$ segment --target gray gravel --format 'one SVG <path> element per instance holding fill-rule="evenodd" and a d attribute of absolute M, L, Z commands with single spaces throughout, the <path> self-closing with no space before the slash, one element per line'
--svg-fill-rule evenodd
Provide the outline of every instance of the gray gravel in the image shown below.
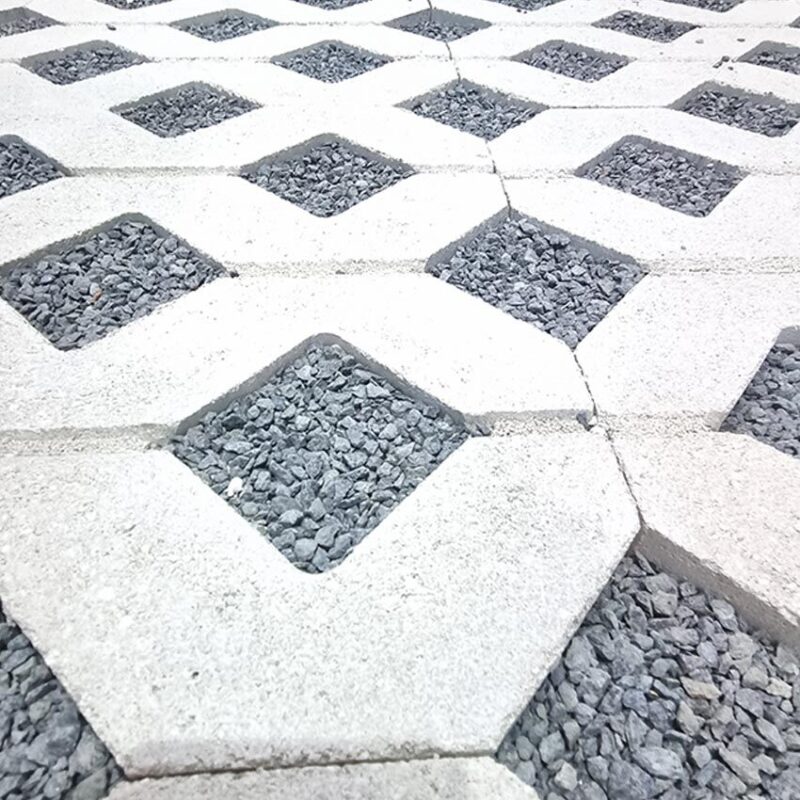
<path fill-rule="evenodd" d="M 344 81 L 383 66 L 391 62 L 391 58 L 353 47 L 340 42 L 322 42 L 311 47 L 274 58 L 273 63 L 285 68 L 315 79 L 332 83 Z"/>
<path fill-rule="evenodd" d="M 290 155 L 271 157 L 243 171 L 242 177 L 317 216 L 330 217 L 341 213 L 385 189 L 414 174 L 414 170 L 399 162 L 393 162 L 339 139 L 332 138 L 325 140 L 313 140 L 300 150 L 293 149 Z"/>
<path fill-rule="evenodd" d="M 345 8 L 362 3 L 368 0 L 295 0 L 298 2 L 328 10 L 333 10 Z"/>
<path fill-rule="evenodd" d="M 396 28 L 432 39 L 444 42 L 455 41 L 479 30 L 491 26 L 488 22 L 438 9 L 430 9 L 417 12 L 400 18 L 388 23 L 387 26 Z"/>
<path fill-rule="evenodd" d="M 489 90 L 467 81 L 460 81 L 405 104 L 414 113 L 487 140 L 494 139 L 516 126 L 533 118 L 542 108 Z"/>
<path fill-rule="evenodd" d="M 0 605 L 0 799 L 5 800 L 99 800 L 123 776 L 112 756 L 81 715 L 75 704 L 21 630 L 5 616 Z"/>
<path fill-rule="evenodd" d="M 521 12 L 528 11 L 533 11 L 553 5 L 562 1 L 560 0 L 492 0 L 495 2 L 509 6 Z"/>
<path fill-rule="evenodd" d="M 719 87 L 709 87 L 690 97 L 680 106 L 680 110 L 704 118 L 771 137 L 781 136 L 787 133 L 797 124 L 800 114 L 797 106 L 790 106 L 774 97 L 758 96 L 746 94 L 733 94 L 730 90 Z"/>
<path fill-rule="evenodd" d="M 185 243 L 145 222 L 128 220 L 118 222 L 111 227 L 63 250 L 40 256 L 36 262 L 14 267 L 0 277 L 1 296 L 57 347 L 64 350 L 82 347 L 151 312 L 159 306 L 201 286 L 224 274 L 224 270 L 189 248 Z"/>
<path fill-rule="evenodd" d="M 100 0 L 100 1 L 119 9 L 124 9 L 131 10 L 160 4 L 165 2 L 169 2 L 171 0 Z"/>
<path fill-rule="evenodd" d="M 741 58 L 741 61 L 779 70 L 800 76 L 800 47 L 795 47 L 788 45 L 768 42 L 760 45 L 757 49 Z"/>
<path fill-rule="evenodd" d="M 735 167 L 634 137 L 628 137 L 617 144 L 612 150 L 579 174 L 590 179 L 692 216 L 707 216 L 743 178 L 744 174 Z"/>
<path fill-rule="evenodd" d="M 553 232 L 528 218 L 501 220 L 459 245 L 451 257 L 428 266 L 432 274 L 549 333 L 574 348 L 639 280 L 642 274 L 637 265 L 590 252 L 561 232 Z"/>
<path fill-rule="evenodd" d="M 64 85 L 88 79 L 143 63 L 147 60 L 142 56 L 120 48 L 108 42 L 93 42 L 73 48 L 68 48 L 61 52 L 39 55 L 23 60 L 22 64 L 31 71 L 55 84 Z"/>
<path fill-rule="evenodd" d="M 800 457 L 800 344 L 775 344 L 746 389 L 722 425 L 720 430 L 748 434 L 792 456 Z"/>
<path fill-rule="evenodd" d="M 660 42 L 671 42 L 688 32 L 698 27 L 694 25 L 631 11 L 623 10 L 593 24 L 597 27 L 606 28 L 623 33 Z"/>
<path fill-rule="evenodd" d="M 800 673 L 797 656 L 744 625 L 731 605 L 653 568 L 646 560 L 638 556 L 625 558 L 550 674 L 504 739 L 495 757 L 537 790 L 543 800 L 731 800 L 735 798 L 793 800 L 800 797 Z"/>
<path fill-rule="evenodd" d="M 175 137 L 194 131 L 210 127 L 258 108 L 258 104 L 206 84 L 194 84 L 173 89 L 150 98 L 144 98 L 136 103 L 115 109 L 119 115 L 156 135 L 168 138 Z"/>
<path fill-rule="evenodd" d="M 201 38 L 214 42 L 221 42 L 273 27 L 277 24 L 273 21 L 240 11 L 232 10 L 230 11 L 222 11 L 173 23 L 174 27 Z"/>
<path fill-rule="evenodd" d="M 469 436 L 463 424 L 431 404 L 412 398 L 338 345 L 313 344 L 258 389 L 229 404 L 223 411 L 207 413 L 201 422 L 171 441 L 168 448 L 254 525 L 298 568 L 315 574 L 336 566 L 415 488 Z"/>
<path fill-rule="evenodd" d="M 628 59 L 622 56 L 602 52 L 567 42 L 553 41 L 516 56 L 514 60 L 571 78 L 592 82 L 597 81 L 615 72 L 629 63 Z"/>
<path fill-rule="evenodd" d="M 707 10 L 722 12 L 728 11 L 744 0 L 667 0 L 667 2 L 672 2 L 677 4 L 691 6 Z"/>
<path fill-rule="evenodd" d="M 22 191 L 64 176 L 65 174 L 59 167 L 20 140 L 9 138 L 0 140 L 0 198 Z"/>
<path fill-rule="evenodd" d="M 58 24 L 53 20 L 36 12 L 21 7 L 3 10 L 0 10 L 0 37 L 9 36 L 40 29 L 52 26 Z"/>

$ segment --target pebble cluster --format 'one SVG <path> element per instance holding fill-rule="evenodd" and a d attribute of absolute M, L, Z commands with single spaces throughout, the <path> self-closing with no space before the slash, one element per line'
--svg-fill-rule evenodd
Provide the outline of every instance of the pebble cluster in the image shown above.
<path fill-rule="evenodd" d="M 205 84 L 194 84 L 177 88 L 150 98 L 145 98 L 135 104 L 116 109 L 117 113 L 124 118 L 144 128 L 154 134 L 166 138 L 179 136 L 194 131 L 210 127 L 258 108 L 257 104 L 251 101 Z"/>
<path fill-rule="evenodd" d="M 80 713 L 74 702 L 20 629 L 5 616 L 0 605 L 0 799 L 5 800 L 100 800 L 111 788 L 123 775 L 111 755 Z"/>
<path fill-rule="evenodd" d="M 437 407 L 410 397 L 338 345 L 312 345 L 263 386 L 228 405 L 223 411 L 207 413 L 201 422 L 172 440 L 168 448 L 254 525 L 298 568 L 315 574 L 334 567 L 414 489 L 469 436 L 464 426 Z"/>
<path fill-rule="evenodd" d="M 131 10 L 159 4 L 170 1 L 168 0 L 100 0 L 103 2 L 116 8 L 125 10 L 126 9 Z"/>
<path fill-rule="evenodd" d="M 33 57 L 22 62 L 24 66 L 39 76 L 59 85 L 70 84 L 146 62 L 142 56 L 120 48 L 108 42 L 95 42 L 66 50 L 59 53 Z"/>
<path fill-rule="evenodd" d="M 742 61 L 779 70 L 800 76 L 800 47 L 770 43 L 763 43 L 758 49 L 742 58 Z"/>
<path fill-rule="evenodd" d="M 0 10 L 0 37 L 9 36 L 26 32 L 45 28 L 57 24 L 55 21 L 43 15 L 25 8 L 11 8 L 13 9 Z"/>
<path fill-rule="evenodd" d="M 687 154 L 673 148 L 630 137 L 617 144 L 613 150 L 582 172 L 582 176 L 686 214 L 698 217 L 707 216 L 745 176 L 735 167 L 691 154 Z"/>
<path fill-rule="evenodd" d="M 341 213 L 385 189 L 414 174 L 412 169 L 398 162 L 393 162 L 354 147 L 344 140 L 332 138 L 324 141 L 309 142 L 307 147 L 300 152 L 283 157 L 271 157 L 244 171 L 242 177 L 317 216 L 330 217 Z"/>
<path fill-rule="evenodd" d="M 13 139 L 0 139 L 0 198 L 5 197 L 64 176 L 64 172 L 57 166 L 21 141 Z"/>
<path fill-rule="evenodd" d="M 433 275 L 470 293 L 521 320 L 531 323 L 574 348 L 641 278 L 642 272 L 637 265 L 590 253 L 563 233 L 546 230 L 529 218 L 510 219 L 500 221 L 459 245 L 451 257 L 427 268 Z"/>
<path fill-rule="evenodd" d="M 517 56 L 515 60 L 532 66 L 568 77 L 589 82 L 597 81 L 615 72 L 629 63 L 627 58 L 614 54 L 605 53 L 567 42 L 553 41 Z"/>
<path fill-rule="evenodd" d="M 671 42 L 697 27 L 689 23 L 662 18 L 631 11 L 623 10 L 593 24 L 597 27 L 607 28 L 619 32 L 664 43 Z"/>
<path fill-rule="evenodd" d="M 800 457 L 800 344 L 775 344 L 750 383 L 722 425 L 721 430 L 739 433 L 746 433 L 792 456 Z"/>
<path fill-rule="evenodd" d="M 309 48 L 274 58 L 273 63 L 311 78 L 331 83 L 344 81 L 388 64 L 392 59 L 338 42 L 323 42 Z"/>
<path fill-rule="evenodd" d="M 479 30 L 490 26 L 488 22 L 438 9 L 427 9 L 408 15 L 386 24 L 396 28 L 432 39 L 444 42 L 455 41 Z"/>
<path fill-rule="evenodd" d="M 466 81 L 460 81 L 411 102 L 407 107 L 417 114 L 487 140 L 494 139 L 516 126 L 531 119 L 543 109 L 488 90 Z"/>
<path fill-rule="evenodd" d="M 562 1 L 560 0 L 493 0 L 496 2 L 509 6 L 518 10 L 519 11 L 531 11 L 541 9 Z"/>
<path fill-rule="evenodd" d="M 273 27 L 276 23 L 258 16 L 239 11 L 223 11 L 210 15 L 206 15 L 200 18 L 194 18 L 174 23 L 174 27 L 201 38 L 214 42 L 224 41 L 228 40 Z"/>
<path fill-rule="evenodd" d="M 368 1 L 366 0 L 296 0 L 298 2 L 328 10 L 333 10 L 346 8 L 361 3 Z"/>
<path fill-rule="evenodd" d="M 797 123 L 800 118 L 800 111 L 797 106 L 790 106 L 776 98 L 758 97 L 750 95 L 736 95 L 725 89 L 710 87 L 690 97 L 681 105 L 680 110 L 700 117 L 771 137 L 782 136 L 789 132 Z"/>
<path fill-rule="evenodd" d="M 713 11 L 722 12 L 728 11 L 743 1 L 741 0 L 666 0 L 669 2 L 677 3 L 682 5 L 686 5 Z"/>
<path fill-rule="evenodd" d="M 59 252 L 40 256 L 36 262 L 14 267 L 0 277 L 1 296 L 57 347 L 66 350 L 82 347 L 151 312 L 157 307 L 201 286 L 224 274 L 222 268 L 201 256 L 175 237 L 159 231 L 145 221 L 125 220 Z"/>
<path fill-rule="evenodd" d="M 495 757 L 537 790 L 542 800 L 762 800 L 797 800 L 800 795 L 800 669 L 796 655 L 746 627 L 730 604 L 654 568 L 641 556 L 626 557 L 556 665 L 503 741 Z"/>

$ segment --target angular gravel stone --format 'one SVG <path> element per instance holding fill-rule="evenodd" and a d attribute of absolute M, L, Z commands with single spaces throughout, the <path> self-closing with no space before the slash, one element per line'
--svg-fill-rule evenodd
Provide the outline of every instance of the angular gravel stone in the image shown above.
<path fill-rule="evenodd" d="M 224 274 L 223 269 L 199 254 L 177 238 L 146 221 L 129 219 L 116 222 L 81 242 L 71 244 L 57 251 L 39 256 L 35 262 L 13 267 L 0 276 L 1 296 L 57 347 L 64 350 L 82 347 L 151 312 L 158 307 Z"/>
<path fill-rule="evenodd" d="M 697 28 L 697 26 L 687 23 L 625 10 L 593 23 L 596 26 L 635 36 L 661 42 L 671 42 L 688 32 Z"/>
<path fill-rule="evenodd" d="M 555 4 L 562 1 L 560 0 L 492 0 L 495 2 L 512 7 L 521 12 L 538 10 Z"/>
<path fill-rule="evenodd" d="M 739 61 L 750 63 L 794 74 L 800 76 L 800 48 L 784 44 L 765 42 L 740 58 Z"/>
<path fill-rule="evenodd" d="M 198 37 L 214 42 L 224 41 L 273 27 L 278 23 L 258 16 L 238 10 L 231 9 L 203 15 L 175 22 L 172 26 Z"/>
<path fill-rule="evenodd" d="M 258 108 L 258 104 L 206 84 L 191 84 L 172 89 L 113 109 L 119 115 L 158 136 L 170 138 L 213 126 Z"/>
<path fill-rule="evenodd" d="M 386 23 L 390 27 L 396 28 L 432 39 L 444 42 L 451 42 L 465 37 L 479 30 L 490 27 L 490 23 L 485 21 L 453 13 L 439 9 L 430 9 L 417 12 Z"/>
<path fill-rule="evenodd" d="M 528 218 L 511 218 L 498 221 L 457 244 L 449 257 L 433 261 L 428 269 L 433 275 L 474 295 L 524 321 L 531 323 L 574 348 L 642 277 L 641 269 L 633 263 L 623 263 L 611 256 L 589 251 L 565 233 L 551 230 Z"/>
<path fill-rule="evenodd" d="M 155 5 L 171 1 L 169 0 L 100 0 L 100 1 L 119 9 L 128 10 L 132 10 Z"/>
<path fill-rule="evenodd" d="M 21 191 L 26 190 L 66 175 L 62 168 L 28 145 L 15 137 L 2 137 L 0 141 L 0 199 Z"/>
<path fill-rule="evenodd" d="M 0 10 L 0 37 L 10 36 L 44 28 L 59 24 L 55 20 L 23 7 Z"/>
<path fill-rule="evenodd" d="M 597 81 L 615 72 L 628 64 L 629 60 L 622 56 L 602 52 L 568 42 L 560 41 L 551 41 L 513 57 L 517 61 L 541 69 L 579 80 L 591 82 Z"/>
<path fill-rule="evenodd" d="M 607 152 L 577 171 L 578 175 L 692 216 L 707 216 L 744 177 L 744 173 L 733 166 L 635 137 L 626 137 Z"/>
<path fill-rule="evenodd" d="M 800 344 L 774 344 L 748 386 L 722 425 L 720 430 L 738 433 L 745 433 L 791 456 L 800 457 Z"/>
<path fill-rule="evenodd" d="M 368 1 L 366 0 L 295 0 L 298 2 L 308 5 L 313 6 L 327 10 L 334 10 L 346 8 Z"/>
<path fill-rule="evenodd" d="M 718 12 L 725 12 L 740 4 L 744 0 L 667 0 L 667 2 L 672 2 L 678 4 L 685 5 Z"/>
<path fill-rule="evenodd" d="M 401 105 L 419 115 L 487 140 L 494 139 L 516 126 L 531 119 L 542 110 L 542 106 L 509 97 L 466 81 L 459 81 L 422 97 L 410 101 Z"/>
<path fill-rule="evenodd" d="M 390 63 L 393 59 L 335 41 L 319 43 L 311 47 L 288 53 L 272 59 L 273 63 L 290 70 L 321 81 L 333 83 L 349 79 L 373 70 Z"/>
<path fill-rule="evenodd" d="M 736 797 L 784 800 L 800 798 L 800 756 L 786 744 L 793 735 L 800 745 L 800 708 L 765 691 L 742 688 L 742 674 L 747 665 L 757 666 L 773 681 L 786 674 L 783 662 L 797 669 L 797 658 L 761 634 L 747 628 L 728 604 L 658 571 L 639 555 L 625 557 L 556 665 L 502 741 L 495 758 L 534 788 L 543 800 L 655 800 L 731 800 Z M 653 601 L 658 592 L 672 594 L 675 601 L 669 616 L 655 610 Z M 565 703 L 565 688 L 587 698 L 583 706 Z M 641 698 L 637 703 L 616 702 L 619 694 Z M 726 627 L 720 623 L 715 608 L 725 605 Z M 745 692 L 747 710 L 739 701 Z M 519 748 L 521 739 L 529 746 Z"/>
<path fill-rule="evenodd" d="M 340 214 L 385 189 L 414 174 L 413 170 L 401 162 L 389 160 L 343 140 L 331 136 L 316 138 L 285 153 L 269 157 L 242 171 L 242 177 L 317 216 L 328 217 Z"/>
<path fill-rule="evenodd" d="M 221 411 L 207 413 L 202 421 L 171 441 L 168 448 L 263 533 L 296 567 L 315 574 L 335 567 L 415 488 L 468 437 L 464 424 L 433 404 L 415 399 L 337 344 L 313 344 L 259 388 L 234 401 Z M 234 480 L 237 491 L 228 491 Z"/>
<path fill-rule="evenodd" d="M 88 79 L 146 62 L 144 57 L 107 42 L 96 41 L 65 49 L 60 51 L 37 55 L 23 60 L 22 65 L 29 70 L 55 84 L 64 85 Z"/>

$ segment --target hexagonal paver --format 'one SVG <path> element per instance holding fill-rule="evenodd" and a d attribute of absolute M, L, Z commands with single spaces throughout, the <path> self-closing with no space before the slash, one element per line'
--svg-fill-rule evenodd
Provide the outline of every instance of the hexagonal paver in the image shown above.
<path fill-rule="evenodd" d="M 431 274 L 478 297 L 519 319 L 531 323 L 574 348 L 639 280 L 642 273 L 636 264 L 623 262 L 592 245 L 590 250 L 564 232 L 552 230 L 531 219 L 511 217 L 495 221 L 451 248 L 452 256 L 434 258 L 427 269 Z"/>
<path fill-rule="evenodd" d="M 723 12 L 727 11 L 740 4 L 744 0 L 665 0 L 668 2 L 699 8 L 712 11 Z"/>
<path fill-rule="evenodd" d="M 9 36 L 45 28 L 58 24 L 55 20 L 23 7 L 0 10 L 0 37 Z"/>
<path fill-rule="evenodd" d="M 0 142 L 0 198 L 8 196 L 67 175 L 61 166 L 57 164 L 16 137 L 1 137 Z"/>
<path fill-rule="evenodd" d="M 82 347 L 153 311 L 158 307 L 224 274 L 223 269 L 195 251 L 185 243 L 148 221 L 131 217 L 110 223 L 97 232 L 79 242 L 53 248 L 29 263 L 12 267 L 0 274 L 0 292 L 3 298 L 59 349 L 67 350 Z"/>
<path fill-rule="evenodd" d="M 27 58 L 21 62 L 24 67 L 53 83 L 61 85 L 69 84 L 130 67 L 148 61 L 143 56 L 121 48 L 109 42 L 95 41 L 64 49 Z"/>
<path fill-rule="evenodd" d="M 744 177 L 744 173 L 730 165 L 636 137 L 626 137 L 596 159 L 578 170 L 576 174 L 692 216 L 707 216 Z"/>
<path fill-rule="evenodd" d="M 794 74 L 800 76 L 800 48 L 781 43 L 764 42 L 738 59 L 740 61 L 758 65 Z"/>
<path fill-rule="evenodd" d="M 559 41 L 549 41 L 516 56 L 513 60 L 541 69 L 579 80 L 592 82 L 597 81 L 615 72 L 628 64 L 630 60 L 623 56 L 606 53 L 569 42 Z"/>
<path fill-rule="evenodd" d="M 432 39 L 445 42 L 451 42 L 465 37 L 479 30 L 490 27 L 490 22 L 438 9 L 429 9 L 413 13 L 387 23 L 387 26 L 396 28 Z"/>
<path fill-rule="evenodd" d="M 337 565 L 428 475 L 468 437 L 464 424 L 434 404 L 416 399 L 409 391 L 387 380 L 339 344 L 311 344 L 261 387 L 234 401 L 221 411 L 208 412 L 199 423 L 171 441 L 168 448 L 250 521 L 297 567 L 308 572 L 323 572 Z"/>
<path fill-rule="evenodd" d="M 198 16 L 171 23 L 174 27 L 201 38 L 215 42 L 225 41 L 247 35 L 251 33 L 274 27 L 277 23 L 271 20 L 246 12 L 235 9 L 229 9 Z"/>
<path fill-rule="evenodd" d="M 387 159 L 332 135 L 323 135 L 284 152 L 270 156 L 243 170 L 242 177 L 317 216 L 328 217 L 341 213 L 415 173 L 413 169 L 401 162 Z"/>
<path fill-rule="evenodd" d="M 310 47 L 291 52 L 272 59 L 273 63 L 303 75 L 325 82 L 340 82 L 360 75 L 383 66 L 391 62 L 391 58 L 335 41 L 317 43 Z"/>
<path fill-rule="evenodd" d="M 672 20 L 631 11 L 623 10 L 594 23 L 594 26 L 613 30 L 619 32 L 664 43 L 673 41 L 698 27 L 689 23 Z"/>

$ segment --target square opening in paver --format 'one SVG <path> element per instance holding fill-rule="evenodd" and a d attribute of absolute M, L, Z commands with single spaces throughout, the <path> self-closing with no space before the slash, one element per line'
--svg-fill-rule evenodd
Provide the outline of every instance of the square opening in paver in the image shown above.
<path fill-rule="evenodd" d="M 621 140 L 607 151 L 578 170 L 576 174 L 691 216 L 702 217 L 708 215 L 733 189 L 746 175 L 736 167 L 631 135 Z"/>
<path fill-rule="evenodd" d="M 695 30 L 698 26 L 688 23 L 626 10 L 623 10 L 592 24 L 596 27 L 606 28 L 618 32 L 665 43 L 673 41 L 690 31 Z"/>
<path fill-rule="evenodd" d="M 67 175 L 65 169 L 17 137 L 0 137 L 0 199 Z"/>
<path fill-rule="evenodd" d="M 706 10 L 721 12 L 725 12 L 740 4 L 744 0 L 665 0 L 668 2 L 699 8 Z"/>
<path fill-rule="evenodd" d="M 467 81 L 456 81 L 430 93 L 403 103 L 400 107 L 409 109 L 416 114 L 486 140 L 493 140 L 509 130 L 531 119 L 543 110 L 544 106 L 508 96 Z"/>
<path fill-rule="evenodd" d="M 399 29 L 442 42 L 451 42 L 465 37 L 479 30 L 490 27 L 490 22 L 438 9 L 427 9 L 387 22 L 387 26 Z"/>
<path fill-rule="evenodd" d="M 133 10 L 156 5 L 172 1 L 170 0 L 99 0 L 106 4 L 122 10 Z"/>
<path fill-rule="evenodd" d="M 101 230 L 65 245 L 55 246 L 25 263 L 5 268 L 0 272 L 0 296 L 59 349 L 68 350 L 85 346 L 150 313 L 163 304 L 171 301 L 225 274 L 224 269 L 173 235 L 141 217 L 128 217 L 105 224 Z"/>
<path fill-rule="evenodd" d="M 369 1 L 367 0 L 295 0 L 298 2 L 308 5 L 317 7 L 326 10 L 335 10 L 347 8 L 362 3 Z"/>
<path fill-rule="evenodd" d="M 615 72 L 630 63 L 626 57 L 599 51 L 570 42 L 560 41 L 549 41 L 516 56 L 513 60 L 567 77 L 589 82 L 597 81 Z"/>
<path fill-rule="evenodd" d="M 332 83 L 346 80 L 374 70 L 391 62 L 391 58 L 335 41 L 327 41 L 273 58 L 272 63 L 314 79 Z"/>
<path fill-rule="evenodd" d="M 643 272 L 636 264 L 622 259 L 593 245 L 587 245 L 564 232 L 547 227 L 532 219 L 516 216 L 497 218 L 449 248 L 447 253 L 433 258 L 427 268 L 431 274 L 560 339 L 573 348 L 593 329 L 641 278 Z"/>
<path fill-rule="evenodd" d="M 227 9 L 182 20 L 172 23 L 173 27 L 209 41 L 218 42 L 230 40 L 273 27 L 278 23 L 271 20 L 246 12 L 235 9 Z"/>
<path fill-rule="evenodd" d="M 778 70 L 800 76 L 800 47 L 791 46 L 784 43 L 764 42 L 738 59 L 740 61 Z"/>
<path fill-rule="evenodd" d="M 780 342 L 774 345 L 721 427 L 722 431 L 748 434 L 760 441 L 770 445 L 789 455 L 800 458 L 800 343 Z"/>
<path fill-rule="evenodd" d="M 116 107 L 111 109 L 127 120 L 161 137 L 172 138 L 216 125 L 259 108 L 258 104 L 216 87 L 201 83 L 195 83 L 181 86 Z"/>
<path fill-rule="evenodd" d="M 109 42 L 94 41 L 48 53 L 40 54 L 21 60 L 22 66 L 53 83 L 63 85 L 74 83 L 144 63 L 148 60 L 140 55 L 121 48 Z"/>
<path fill-rule="evenodd" d="M 800 660 L 794 652 L 744 622 L 733 605 L 657 568 L 636 552 L 623 561 L 547 677 L 502 741 L 495 758 L 548 800 L 727 800 L 739 799 L 788 800 L 800 797 L 800 771 L 797 754 L 800 749 Z"/>
<path fill-rule="evenodd" d="M 408 389 L 385 377 L 341 343 L 315 342 L 305 346 L 286 366 L 256 389 L 228 403 L 225 408 L 205 414 L 201 421 L 170 441 L 168 448 L 264 534 L 295 567 L 317 574 L 337 565 L 409 494 L 469 436 L 465 424 L 433 402 L 416 398 Z"/>
<path fill-rule="evenodd" d="M 538 10 L 555 4 L 563 0 L 491 0 L 494 2 L 511 7 L 521 12 Z"/>
<path fill-rule="evenodd" d="M 22 7 L 0 10 L 0 37 L 10 36 L 41 29 L 60 24 L 54 20 L 41 14 Z"/>
<path fill-rule="evenodd" d="M 391 160 L 332 135 L 322 135 L 290 149 L 268 157 L 244 169 L 241 174 L 245 179 L 317 216 L 330 217 L 341 213 L 414 174 L 414 170 L 400 161 Z"/>
<path fill-rule="evenodd" d="M 800 106 L 787 104 L 774 96 L 755 95 L 725 86 L 714 84 L 707 84 L 696 89 L 675 104 L 674 108 L 693 115 L 741 129 L 771 137 L 783 136 L 795 126 L 800 118 Z"/>

